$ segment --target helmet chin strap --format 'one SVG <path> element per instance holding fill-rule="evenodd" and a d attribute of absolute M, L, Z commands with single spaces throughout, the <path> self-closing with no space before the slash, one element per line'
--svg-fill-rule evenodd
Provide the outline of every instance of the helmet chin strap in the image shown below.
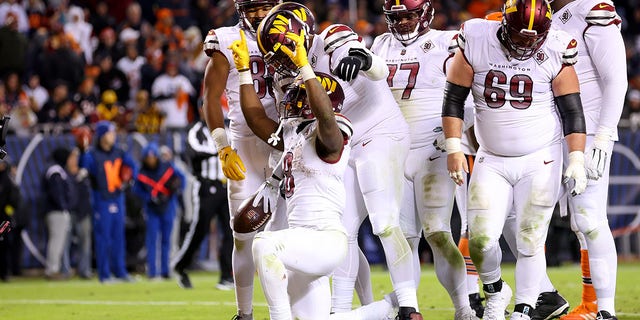
<path fill-rule="evenodd" d="M 283 126 L 283 120 L 282 118 L 279 122 L 279 123 L 278 127 L 276 131 L 270 135 L 270 138 L 266 141 L 270 144 L 275 147 L 281 140 L 281 139 L 279 136 Z"/>

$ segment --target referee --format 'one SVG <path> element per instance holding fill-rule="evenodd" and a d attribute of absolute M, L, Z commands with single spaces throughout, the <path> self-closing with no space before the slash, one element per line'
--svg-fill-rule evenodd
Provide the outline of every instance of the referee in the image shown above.
<path fill-rule="evenodd" d="M 186 142 L 186 156 L 196 180 L 192 186 L 193 212 L 195 213 L 181 247 L 172 261 L 173 270 L 177 273 L 179 286 L 186 289 L 192 288 L 192 284 L 185 270 L 192 262 L 194 254 L 198 251 L 203 240 L 210 230 L 210 222 L 214 215 L 218 217 L 218 225 L 222 233 L 222 239 L 218 254 L 218 258 L 220 265 L 220 281 L 216 287 L 221 290 L 232 290 L 234 286 L 231 261 L 233 246 L 233 242 L 228 205 L 226 185 L 221 181 L 224 177 L 219 161 L 216 147 L 205 122 L 201 116 L 201 120 L 191 124 L 188 128 Z"/>

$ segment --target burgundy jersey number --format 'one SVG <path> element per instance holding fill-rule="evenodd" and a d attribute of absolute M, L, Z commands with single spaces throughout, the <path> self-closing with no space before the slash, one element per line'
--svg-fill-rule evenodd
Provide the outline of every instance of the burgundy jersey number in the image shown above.
<path fill-rule="evenodd" d="M 515 100 L 511 100 L 509 101 L 512 107 L 516 109 L 526 109 L 530 107 L 532 102 L 533 81 L 528 75 L 518 74 L 512 77 L 509 82 L 509 93 Z M 506 103 L 506 91 L 494 85 L 494 81 L 499 85 L 507 84 L 507 77 L 504 72 L 495 70 L 490 70 L 487 74 L 484 85 L 485 86 L 484 93 L 485 101 L 490 108 L 500 108 Z"/>
<path fill-rule="evenodd" d="M 407 84 L 403 92 L 401 99 L 405 100 L 410 98 L 412 91 L 415 87 L 417 76 L 421 65 L 417 62 L 412 62 L 410 63 L 404 63 L 400 64 L 399 69 L 402 70 L 409 70 Z M 393 79 L 398 69 L 398 64 L 388 64 L 389 74 L 387 80 L 389 87 L 393 87 Z"/>
<path fill-rule="evenodd" d="M 250 56 L 250 69 L 254 83 L 255 90 L 259 98 L 261 99 L 265 97 L 267 93 L 272 95 L 272 91 L 270 87 L 270 81 L 268 81 L 269 75 L 266 65 L 262 57 L 258 56 Z"/>
<path fill-rule="evenodd" d="M 290 198 L 293 195 L 295 187 L 294 177 L 292 173 L 293 152 L 288 152 L 284 157 L 282 164 L 283 168 L 283 182 L 284 194 L 286 198 Z"/>

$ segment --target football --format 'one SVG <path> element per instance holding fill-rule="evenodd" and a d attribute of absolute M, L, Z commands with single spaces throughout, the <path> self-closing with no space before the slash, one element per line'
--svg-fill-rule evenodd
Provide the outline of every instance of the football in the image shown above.
<path fill-rule="evenodd" d="M 257 194 L 254 194 L 244 201 L 240 206 L 234 216 L 233 226 L 233 230 L 238 233 L 250 233 L 261 229 L 269 220 L 272 215 L 271 211 L 265 212 L 263 209 L 263 203 L 264 199 L 262 199 L 258 202 L 257 206 L 253 206 L 252 204 Z"/>

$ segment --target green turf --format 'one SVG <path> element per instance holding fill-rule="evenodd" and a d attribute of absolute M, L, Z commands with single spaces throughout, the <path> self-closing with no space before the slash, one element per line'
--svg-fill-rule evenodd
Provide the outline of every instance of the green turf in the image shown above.
<path fill-rule="evenodd" d="M 198 272 L 192 274 L 193 290 L 185 290 L 178 287 L 174 281 L 151 282 L 140 276 L 137 283 L 125 283 L 102 285 L 96 280 L 83 280 L 75 279 L 63 282 L 52 282 L 37 278 L 17 278 L 8 283 L 0 283 L 0 319 L 58 320 L 92 319 L 135 319 L 142 320 L 177 319 L 229 320 L 235 312 L 234 291 L 219 291 L 214 288 L 218 278 L 217 274 Z M 632 319 L 640 319 L 640 264 L 619 264 L 618 277 L 617 311 L 619 320 Z M 418 299 L 425 319 L 453 319 L 452 305 L 448 297 L 435 278 L 432 265 L 423 265 L 422 281 Z M 580 273 L 579 266 L 567 266 L 560 268 L 549 268 L 550 277 L 559 290 L 573 306 L 580 300 Z M 379 298 L 391 288 L 388 273 L 376 267 L 372 272 L 372 278 L 375 298 Z M 254 319 L 268 319 L 266 304 L 257 281 L 256 282 Z M 505 279 L 514 289 L 513 272 L 513 265 L 506 265 L 503 270 Z"/>

